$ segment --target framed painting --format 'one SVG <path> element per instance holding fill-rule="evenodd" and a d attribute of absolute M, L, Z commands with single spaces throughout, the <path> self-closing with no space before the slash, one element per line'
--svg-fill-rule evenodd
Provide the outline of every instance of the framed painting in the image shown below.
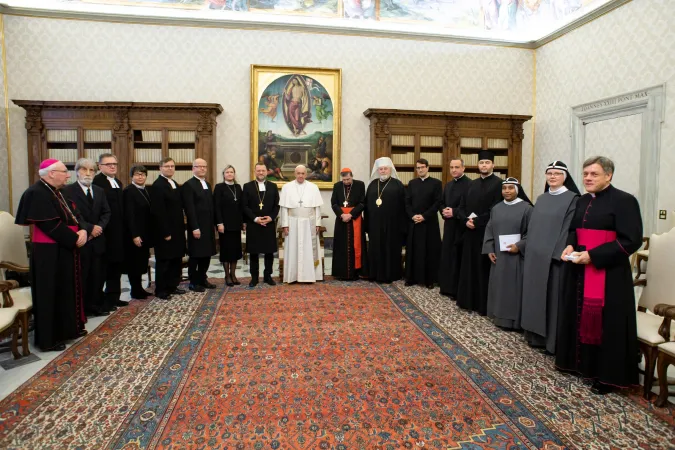
<path fill-rule="evenodd" d="M 320 189 L 332 189 L 334 183 L 340 179 L 341 111 L 341 69 L 307 68 L 251 65 L 251 175 L 254 179 L 255 163 L 262 162 L 267 166 L 268 179 L 280 186 L 294 179 L 294 171 L 297 165 L 307 166 L 307 179 L 317 184 Z"/>

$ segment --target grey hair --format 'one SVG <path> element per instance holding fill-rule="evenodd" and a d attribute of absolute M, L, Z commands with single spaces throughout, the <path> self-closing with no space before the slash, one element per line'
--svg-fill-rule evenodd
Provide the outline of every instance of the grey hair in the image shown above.
<path fill-rule="evenodd" d="M 77 174 L 80 168 L 84 167 L 85 168 L 91 168 L 95 170 L 97 169 L 96 164 L 92 159 L 86 158 L 81 158 L 76 162 L 74 170 Z"/>
<path fill-rule="evenodd" d="M 45 168 L 41 169 L 39 169 L 38 173 L 40 177 L 44 177 L 48 175 L 54 168 L 55 165 L 61 162 L 62 161 L 58 161 Z"/>
<path fill-rule="evenodd" d="M 104 153 L 100 155 L 99 156 L 98 161 L 99 165 L 105 158 L 111 158 L 109 157 L 115 158 L 116 162 L 118 160 L 117 156 L 116 156 L 112 153 Z"/>
<path fill-rule="evenodd" d="M 614 162 L 610 159 L 606 157 L 602 156 L 592 156 L 584 161 L 583 168 L 585 168 L 591 165 L 596 164 L 600 165 L 606 174 L 613 175 L 615 171 L 615 167 Z"/>

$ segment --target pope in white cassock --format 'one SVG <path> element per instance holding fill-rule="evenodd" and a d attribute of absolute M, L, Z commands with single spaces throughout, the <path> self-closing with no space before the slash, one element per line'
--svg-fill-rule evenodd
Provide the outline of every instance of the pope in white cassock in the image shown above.
<path fill-rule="evenodd" d="M 321 224 L 321 206 L 323 202 L 318 186 L 305 180 L 307 172 L 306 166 L 298 165 L 295 170 L 295 181 L 290 182 L 283 186 L 280 197 L 281 217 L 281 224 L 285 237 L 284 249 L 285 257 L 283 279 L 284 283 L 301 282 L 313 282 L 324 279 L 320 255 L 319 229 Z"/>

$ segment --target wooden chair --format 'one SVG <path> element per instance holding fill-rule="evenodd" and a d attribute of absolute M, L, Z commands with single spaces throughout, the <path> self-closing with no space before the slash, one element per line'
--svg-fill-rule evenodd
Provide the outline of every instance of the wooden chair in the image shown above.
<path fill-rule="evenodd" d="M 29 273 L 29 264 L 25 241 L 24 227 L 14 224 L 14 217 L 3 211 L 0 215 L 0 279 L 3 283 L 2 295 L 3 299 L 2 308 L 13 308 L 17 310 L 16 318 L 17 328 L 21 330 L 21 340 L 23 356 L 30 355 L 28 334 L 29 321 L 32 310 L 32 297 L 30 288 L 19 288 L 18 283 L 12 280 L 5 282 L 5 271 L 10 270 L 21 273 Z"/>
<path fill-rule="evenodd" d="M 662 407 L 666 406 L 670 394 L 669 391 L 669 385 L 675 384 L 675 383 L 668 383 L 667 370 L 669 365 L 675 365 L 675 342 L 666 342 L 658 346 L 658 353 L 657 372 L 659 384 L 659 395 L 655 403 L 656 407 Z M 662 311 L 658 311 L 663 313 L 665 318 L 670 320 L 675 319 L 675 307 L 668 306 Z M 669 321 L 668 326 L 671 325 Z"/>
<path fill-rule="evenodd" d="M 642 270 L 643 264 L 647 262 L 649 258 L 649 251 L 650 237 L 643 237 L 644 247 L 640 249 L 634 254 L 633 259 L 633 266 L 636 273 L 635 278 L 636 281 L 640 279 L 641 275 L 645 274 L 645 271 Z"/>
<path fill-rule="evenodd" d="M 660 235 L 652 235 L 651 239 L 650 260 L 650 269 L 646 273 L 646 278 L 633 282 L 637 286 L 644 286 L 638 305 L 638 310 L 636 314 L 639 349 L 645 358 L 644 385 L 643 395 L 645 399 L 649 398 L 654 379 L 654 372 L 660 345 L 675 340 L 675 330 L 671 330 L 669 317 L 663 317 L 663 312 L 675 305 L 674 285 L 672 279 L 672 269 L 675 265 L 675 229 Z"/>

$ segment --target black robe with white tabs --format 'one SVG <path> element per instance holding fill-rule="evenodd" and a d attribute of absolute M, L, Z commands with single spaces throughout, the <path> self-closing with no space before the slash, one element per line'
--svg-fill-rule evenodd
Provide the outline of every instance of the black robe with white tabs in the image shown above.
<path fill-rule="evenodd" d="M 331 200 L 331 207 L 336 216 L 334 228 L 332 272 L 332 276 L 345 279 L 354 279 L 367 276 L 367 249 L 365 227 L 362 219 L 360 236 L 355 236 L 353 221 L 343 222 L 341 218 L 343 204 L 347 200 L 347 207 L 354 208 L 349 212 L 353 219 L 361 217 L 365 206 L 365 182 L 353 179 L 351 189 L 347 191 L 342 181 L 334 184 Z M 356 238 L 361 240 L 361 268 L 356 271 L 355 266 L 355 253 L 354 244 Z M 348 192 L 347 199 L 345 193 Z"/>
<path fill-rule="evenodd" d="M 488 256 L 482 254 L 483 241 L 486 227 L 489 220 L 492 207 L 503 200 L 501 191 L 502 179 L 492 174 L 484 178 L 479 178 L 471 182 L 468 190 L 460 205 L 463 217 L 467 218 L 462 224 L 465 228 L 463 242 L 460 276 L 457 295 L 457 303 L 460 307 L 478 312 L 482 315 L 487 315 L 487 299 L 489 276 L 491 262 Z M 473 220 L 475 228 L 471 229 L 465 226 L 469 216 L 473 213 L 477 216 Z"/>
<path fill-rule="evenodd" d="M 438 279 L 438 267 L 440 262 L 441 242 L 440 230 L 438 220 L 438 208 L 441 202 L 442 190 L 442 182 L 429 176 L 425 179 L 417 178 L 410 181 L 406 190 L 406 214 L 408 218 L 408 235 L 406 249 L 405 279 L 409 282 L 429 285 L 435 283 Z M 425 220 L 417 224 L 412 221 L 412 217 L 419 214 L 423 216 Z"/>
<path fill-rule="evenodd" d="M 599 246 L 589 251 L 591 262 L 596 268 L 605 270 L 605 298 L 602 313 L 602 332 L 600 345 L 589 345 L 580 343 L 579 324 L 583 304 L 584 266 L 566 262 L 567 270 L 566 285 L 559 312 L 556 365 L 560 369 L 579 372 L 584 377 L 591 378 L 606 384 L 623 387 L 638 384 L 638 357 L 636 311 L 632 275 L 629 256 L 641 247 L 643 230 L 639 205 L 635 197 L 611 186 L 595 195 L 585 194 L 578 200 L 567 243 L 575 247 L 576 252 L 586 250 L 577 244 L 577 230 L 581 228 L 616 231 L 616 240 Z"/>
<path fill-rule="evenodd" d="M 276 231 L 276 219 L 280 210 L 279 202 L 280 198 L 277 185 L 269 181 L 265 181 L 265 191 L 261 192 L 258 191 L 257 180 L 253 180 L 243 185 L 242 190 L 242 207 L 244 218 L 247 224 L 246 233 L 246 251 L 250 254 L 269 254 L 277 252 L 278 247 Z M 268 216 L 273 220 L 264 226 L 254 222 L 254 218 Z M 262 209 L 258 204 L 263 203 Z"/>
<path fill-rule="evenodd" d="M 21 198 L 14 223 L 21 225 L 33 225 L 54 241 L 54 243 L 33 243 L 30 261 L 31 291 L 35 324 L 35 343 L 42 351 L 51 348 L 67 340 L 76 338 L 79 331 L 84 326 L 81 288 L 79 252 L 76 246 L 79 235 L 68 227 L 76 224 L 67 209 L 63 207 L 54 193 L 43 181 L 40 180 L 25 191 Z M 77 215 L 74 204 L 69 204 L 70 209 Z"/>
<path fill-rule="evenodd" d="M 197 177 L 192 177 L 183 184 L 181 191 L 182 202 L 187 222 L 187 237 L 188 255 L 197 258 L 209 258 L 216 254 L 215 233 L 215 222 L 213 197 L 210 185 L 207 181 L 205 189 L 200 181 Z M 199 239 L 194 239 L 193 230 L 200 230 L 200 235 Z"/>
<path fill-rule="evenodd" d="M 365 215 L 366 228 L 368 235 L 368 260 L 369 280 L 388 283 L 401 279 L 402 275 L 402 247 L 405 240 L 407 223 L 405 212 L 405 189 L 403 185 L 398 179 L 391 178 L 385 182 L 374 180 L 368 185 L 366 194 Z M 382 204 L 378 207 L 376 203 L 378 196 L 378 186 Z"/>
<path fill-rule="evenodd" d="M 491 217 L 486 228 L 483 247 L 483 254 L 495 253 L 496 262 L 491 264 L 489 281 L 487 311 L 488 315 L 496 326 L 516 330 L 520 328 L 522 288 L 523 276 L 523 256 L 520 250 L 524 248 L 528 233 L 528 224 L 533 207 L 527 202 L 521 201 L 511 205 L 503 201 L 492 208 Z M 520 239 L 516 244 L 520 253 L 512 253 L 501 250 L 500 236 L 520 234 Z"/>
<path fill-rule="evenodd" d="M 471 181 L 467 176 L 463 176 L 455 180 L 450 181 L 446 184 L 439 209 L 440 212 L 447 207 L 451 208 L 454 216 L 448 219 L 444 218 L 444 226 L 439 277 L 440 293 L 454 298 L 457 294 L 460 270 L 462 242 L 464 234 L 465 227 L 465 217 L 463 217 L 459 208 L 461 200 L 467 193 Z"/>

